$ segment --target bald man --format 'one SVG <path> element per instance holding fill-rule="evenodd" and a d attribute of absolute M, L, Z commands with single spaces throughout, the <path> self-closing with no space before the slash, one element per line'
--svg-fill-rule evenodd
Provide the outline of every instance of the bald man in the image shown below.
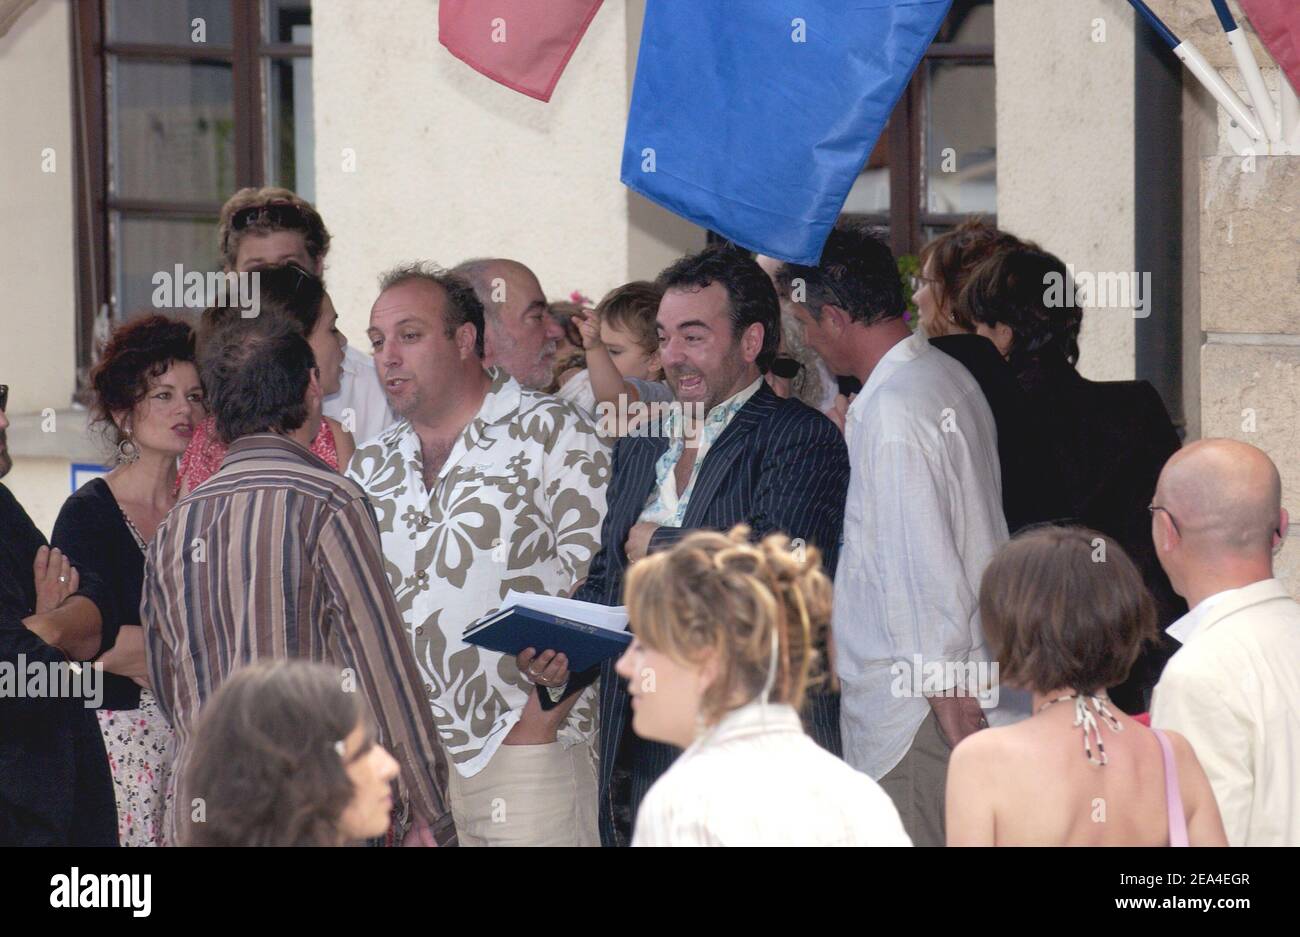
<path fill-rule="evenodd" d="M 1273 575 L 1273 557 L 1287 533 L 1288 515 L 1282 507 L 1279 472 L 1266 454 L 1251 445 L 1223 438 L 1195 442 L 1172 456 L 1161 473 L 1151 508 L 1153 540 L 1158 558 L 1175 590 L 1186 599 L 1191 611 L 1167 629 L 1183 646 L 1167 664 L 1153 695 L 1152 725 L 1182 733 L 1193 747 L 1211 781 L 1231 845 L 1300 845 L 1300 606 Z"/>
<path fill-rule="evenodd" d="M 501 368 L 526 389 L 542 390 L 551 384 L 559 339 L 563 337 L 563 329 L 549 313 L 549 307 L 537 277 L 528 267 L 516 261 L 502 258 L 466 260 L 451 272 L 468 279 L 485 310 L 485 339 L 484 366 Z"/>

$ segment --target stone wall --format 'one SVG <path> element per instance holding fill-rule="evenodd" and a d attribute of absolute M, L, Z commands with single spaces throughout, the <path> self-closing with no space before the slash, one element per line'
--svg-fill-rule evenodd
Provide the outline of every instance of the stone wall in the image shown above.
<path fill-rule="evenodd" d="M 1221 108 L 1209 109 L 1208 98 L 1187 74 L 1185 100 L 1213 115 L 1211 133 L 1197 135 L 1185 169 L 1197 200 L 1186 222 L 1186 276 L 1194 281 L 1185 292 L 1187 317 L 1199 317 L 1199 424 L 1201 437 L 1228 437 L 1246 441 L 1266 451 L 1278 466 L 1283 480 L 1283 504 L 1300 516 L 1300 256 L 1300 156 L 1243 158 L 1234 154 L 1226 139 L 1228 121 Z M 1242 87 L 1228 43 L 1209 4 L 1194 0 L 1150 0 L 1150 4 L 1180 38 L 1192 40 L 1232 86 Z M 1288 543 L 1277 560 L 1278 574 L 1294 593 L 1300 593 L 1300 547 Z M 1281 75 L 1251 31 L 1251 42 L 1269 88 L 1276 92 Z M 1249 24 L 1233 2 L 1238 21 L 1250 32 Z"/>

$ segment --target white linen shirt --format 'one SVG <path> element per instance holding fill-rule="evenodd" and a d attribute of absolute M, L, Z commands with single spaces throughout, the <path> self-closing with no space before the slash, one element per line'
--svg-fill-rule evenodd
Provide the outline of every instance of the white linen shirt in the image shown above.
<path fill-rule="evenodd" d="M 403 419 L 356 452 L 346 472 L 368 493 L 378 517 L 386 570 L 413 645 L 434 719 L 453 765 L 466 778 L 483 769 L 520 716 L 533 687 L 519 673 L 513 657 L 465 643 L 461 637 L 467 625 L 497 609 L 508 591 L 567 596 L 584 576 L 598 548 L 611 470 L 611 455 L 588 420 L 555 396 L 523 389 L 503 371 L 494 369 L 491 389 L 440 469 L 432 491 L 425 489 L 419 438 L 408 420 Z M 585 689 L 557 735 L 565 748 L 591 737 L 595 730 L 594 686 Z"/>
<path fill-rule="evenodd" d="M 842 684 L 841 721 L 844 755 L 849 764 L 879 780 L 898 764 L 930 710 L 929 702 L 912 691 L 925 681 L 898 678 L 895 663 L 910 675 L 918 654 L 924 670 L 953 662 L 984 661 L 988 655 L 977 615 L 980 578 L 994 552 L 1009 538 L 1002 507 L 996 429 L 990 408 L 973 376 L 958 361 L 936 350 L 920 331 L 891 348 L 878 364 L 848 411 L 845 431 L 852 469 L 845 513 L 844 540 L 834 582 L 833 631 L 836 644 L 836 668 Z"/>
<path fill-rule="evenodd" d="M 585 368 L 572 377 L 555 392 L 556 396 L 571 403 L 587 417 L 594 420 L 597 416 L 596 409 L 597 403 L 594 389 L 591 382 L 589 371 Z"/>
<path fill-rule="evenodd" d="M 1277 579 L 1268 579 L 1211 596 L 1166 630 L 1186 642 L 1168 662 L 1153 693 L 1151 725 L 1181 733 L 1191 745 L 1211 783 L 1230 845 L 1300 846 L 1300 606 Z"/>
<path fill-rule="evenodd" d="M 873 781 L 818 746 L 804 733 L 798 714 L 790 705 L 751 703 L 733 711 L 691 745 L 652 786 L 638 811 L 632 846 L 911 846 L 891 798 Z"/>

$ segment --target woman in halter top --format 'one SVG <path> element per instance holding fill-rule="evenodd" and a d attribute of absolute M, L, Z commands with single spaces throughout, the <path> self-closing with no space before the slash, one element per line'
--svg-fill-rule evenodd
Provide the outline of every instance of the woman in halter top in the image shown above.
<path fill-rule="evenodd" d="M 952 752 L 947 781 L 947 841 L 949 845 L 1228 845 L 1210 783 L 1189 744 L 1178 733 L 1157 733 L 1118 709 L 1108 698 L 1106 688 L 1122 683 L 1144 643 L 1155 637 L 1153 602 L 1132 562 L 1113 540 L 1085 528 L 1041 527 L 1027 531 L 1004 546 L 985 571 L 980 592 L 980 615 L 990 649 L 999 663 L 1001 683 L 1033 691 L 1033 716 L 1014 725 L 982 730 L 962 741 Z"/>
<path fill-rule="evenodd" d="M 318 369 L 323 393 L 328 395 L 339 391 L 346 339 L 337 327 L 337 313 L 321 279 L 293 263 L 284 265 L 258 267 L 249 272 L 258 276 L 259 317 L 278 316 L 291 322 L 300 329 L 312 348 Z M 176 491 L 181 496 L 188 494 L 218 471 L 229 447 L 216 433 L 215 420 L 209 416 L 195 427 L 190 443 L 182 457 L 176 481 Z M 319 432 L 309 449 L 335 470 L 344 470 L 355 449 L 353 438 L 337 421 L 323 416 Z M 233 304 L 204 310 L 199 330 L 200 348 L 208 334 L 228 320 L 242 316 L 245 311 Z"/>

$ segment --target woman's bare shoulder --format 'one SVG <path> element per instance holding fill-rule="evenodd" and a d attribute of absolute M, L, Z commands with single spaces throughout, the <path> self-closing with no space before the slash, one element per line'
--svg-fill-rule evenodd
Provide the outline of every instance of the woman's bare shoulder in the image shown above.
<path fill-rule="evenodd" d="M 969 764 L 976 762 L 987 763 L 990 768 L 995 768 L 1005 760 L 1024 750 L 1027 742 L 1023 723 L 1008 726 L 983 729 L 966 737 L 953 750 L 951 760 Z"/>

